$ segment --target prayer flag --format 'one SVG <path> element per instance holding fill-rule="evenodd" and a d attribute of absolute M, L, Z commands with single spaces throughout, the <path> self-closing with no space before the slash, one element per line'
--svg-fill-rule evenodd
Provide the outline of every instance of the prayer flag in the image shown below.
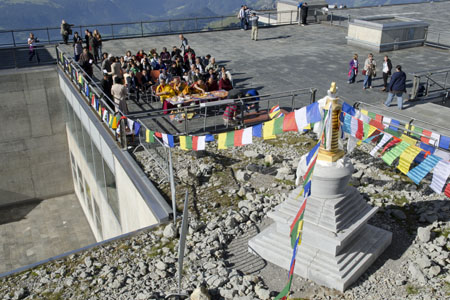
<path fill-rule="evenodd" d="M 361 111 L 361 114 L 368 116 L 368 111 L 363 109 L 359 110 Z"/>
<path fill-rule="evenodd" d="M 113 125 L 114 115 L 110 114 L 112 115 L 109 115 L 109 121 L 108 125 L 111 129 Z"/>
<path fill-rule="evenodd" d="M 180 136 L 180 148 L 183 150 L 192 150 L 197 151 L 204 150 L 205 148 L 205 140 L 206 136 Z"/>
<path fill-rule="evenodd" d="M 357 119 L 357 129 L 355 135 L 355 136 L 358 140 L 362 140 L 363 138 L 363 133 L 364 135 L 363 128 L 363 122 L 361 120 Z"/>
<path fill-rule="evenodd" d="M 437 193 L 441 193 L 444 186 L 450 174 L 450 162 L 440 160 L 437 164 L 433 170 L 433 176 L 432 181 L 430 185 L 430 188 Z"/>
<path fill-rule="evenodd" d="M 295 110 L 295 118 L 297 125 L 298 131 L 301 131 L 309 124 L 321 121 L 322 117 L 320 111 L 319 104 L 316 102 L 304 107 L 303 107 L 297 110 Z"/>
<path fill-rule="evenodd" d="M 383 137 L 379 143 L 374 147 L 370 153 L 370 155 L 374 157 L 379 149 L 385 145 L 392 137 L 393 136 L 387 133 L 384 133 Z"/>
<path fill-rule="evenodd" d="M 422 162 L 417 166 L 411 170 L 407 173 L 407 176 L 417 184 L 419 184 L 422 179 L 432 170 L 441 159 L 440 157 L 433 155 L 428 155 L 423 162 Z"/>
<path fill-rule="evenodd" d="M 450 183 L 448 184 L 447 185 L 444 192 L 445 195 L 450 198 Z"/>
<path fill-rule="evenodd" d="M 133 127 L 134 129 L 134 121 L 131 119 L 127 118 L 127 124 L 130 131 L 131 132 L 134 134 Z"/>
<path fill-rule="evenodd" d="M 283 125 L 283 131 L 287 132 L 288 131 L 298 131 L 297 125 L 295 119 L 295 112 L 291 112 L 287 114 L 286 114 L 284 118 Z"/>
<path fill-rule="evenodd" d="M 437 147 L 439 145 L 440 141 L 440 135 L 437 133 L 432 132 L 431 137 L 429 144 L 434 146 Z"/>
<path fill-rule="evenodd" d="M 384 116 L 383 121 L 382 123 L 387 125 L 388 126 L 389 126 L 392 120 L 390 117 L 385 117 Z"/>
<path fill-rule="evenodd" d="M 449 149 L 450 145 L 450 137 L 449 137 L 442 135 L 440 136 L 439 147 L 445 149 Z"/>
<path fill-rule="evenodd" d="M 253 132 L 252 133 L 254 137 L 260 137 L 261 139 L 262 135 L 262 124 L 259 124 L 252 127 L 253 128 Z"/>
<path fill-rule="evenodd" d="M 410 166 L 415 158 L 422 150 L 419 148 L 413 145 L 412 145 L 405 149 L 405 150 L 400 156 L 399 163 L 397 167 L 402 173 L 406 175 L 409 172 Z"/>
<path fill-rule="evenodd" d="M 158 132 L 155 132 L 154 135 L 155 137 L 162 138 L 162 133 Z"/>
<path fill-rule="evenodd" d="M 345 102 L 343 102 L 342 107 L 342 111 L 346 113 L 352 115 L 350 116 L 355 116 L 356 112 L 354 107 Z"/>
<path fill-rule="evenodd" d="M 219 150 L 226 149 L 227 149 L 226 144 L 226 137 L 227 133 L 220 133 L 218 136 L 218 148 Z"/>
<path fill-rule="evenodd" d="M 192 149 L 192 137 L 188 136 L 180 136 L 179 138 L 180 144 L 180 148 L 183 150 L 188 150 Z"/>
<path fill-rule="evenodd" d="M 369 124 L 383 131 L 384 131 L 385 127 L 382 123 L 375 120 L 370 120 Z"/>
<path fill-rule="evenodd" d="M 174 142 L 173 135 L 162 133 L 162 137 L 164 145 L 167 147 L 173 148 L 174 146 Z"/>
<path fill-rule="evenodd" d="M 211 142 L 215 140 L 213 135 L 211 134 L 207 134 L 205 137 L 205 142 Z"/>
<path fill-rule="evenodd" d="M 107 110 L 105 109 L 103 112 L 103 116 L 102 118 L 103 122 L 108 123 L 108 114 L 109 114 Z"/>
<path fill-rule="evenodd" d="M 392 119 L 390 123 L 391 124 L 394 126 L 389 126 L 388 128 L 394 131 L 398 131 L 398 129 L 400 126 L 400 121 L 393 119 Z"/>
<path fill-rule="evenodd" d="M 117 129 L 118 125 L 118 121 L 116 116 L 114 116 L 112 124 L 112 128 L 111 126 L 112 129 Z"/>
<path fill-rule="evenodd" d="M 417 142 L 415 139 L 408 136 L 404 134 L 402 134 L 400 138 L 403 141 L 409 144 L 410 145 L 415 146 Z"/>
<path fill-rule="evenodd" d="M 148 129 L 146 129 L 146 143 L 153 143 L 155 141 L 154 136 L 154 131 L 152 131 Z"/>
<path fill-rule="evenodd" d="M 382 156 L 383 161 L 385 161 L 388 165 L 392 165 L 393 161 L 397 158 L 410 146 L 409 144 L 404 142 L 401 142 L 393 148 Z"/>
<path fill-rule="evenodd" d="M 281 111 L 281 110 L 278 104 L 274 106 L 270 109 L 269 113 L 269 117 L 272 119 L 274 119 L 280 117 L 284 115 Z"/>
<path fill-rule="evenodd" d="M 274 121 L 273 134 L 273 135 L 277 135 L 283 133 L 283 127 L 284 119 L 285 117 L 283 116 L 285 115 L 277 117 Z"/>
<path fill-rule="evenodd" d="M 94 107 L 95 107 L 95 94 L 92 94 L 91 102 L 91 106 Z"/>
<path fill-rule="evenodd" d="M 365 123 L 369 124 L 370 120 L 370 119 L 367 115 L 361 114 L 359 117 L 359 119 Z"/>
<path fill-rule="evenodd" d="M 351 135 L 352 132 L 351 127 L 351 123 L 353 118 L 349 114 L 345 114 L 344 121 L 342 128 L 343 131 Z"/>
<path fill-rule="evenodd" d="M 227 148 L 229 147 L 233 147 L 234 145 L 234 141 L 235 131 L 229 131 L 231 132 L 227 132 L 225 144 Z"/>
<path fill-rule="evenodd" d="M 273 139 L 277 137 L 273 134 L 275 120 L 273 119 L 264 123 L 263 124 L 263 138 L 264 140 L 269 139 Z"/>
<path fill-rule="evenodd" d="M 425 151 L 427 152 L 431 152 L 429 153 L 432 154 L 434 153 L 436 149 L 432 146 L 423 142 L 420 142 L 420 143 L 419 147 Z"/>
<path fill-rule="evenodd" d="M 376 114 L 372 112 L 368 112 L 368 116 L 372 119 L 373 119 L 377 121 L 379 120 L 376 120 L 376 118 Z"/>
<path fill-rule="evenodd" d="M 383 118 L 383 116 L 378 114 L 376 114 L 375 120 L 379 122 L 382 122 Z"/>
<path fill-rule="evenodd" d="M 439 149 L 435 149 L 434 155 L 438 156 L 438 157 L 442 158 L 442 160 L 446 161 L 450 161 L 450 153 Z"/>
<path fill-rule="evenodd" d="M 311 161 L 312 161 L 314 157 L 318 152 L 321 143 L 319 141 L 310 151 L 306 157 L 306 165 L 309 166 Z"/>
<path fill-rule="evenodd" d="M 234 145 L 237 146 L 241 146 L 249 144 L 252 144 L 252 127 L 249 127 L 247 128 L 235 131 L 234 138 Z"/>
<path fill-rule="evenodd" d="M 414 132 L 410 135 L 417 139 L 420 139 L 421 137 L 421 133 L 422 135 L 423 129 L 421 128 L 416 126 L 412 126 L 412 129 L 410 129 Z"/>
<path fill-rule="evenodd" d="M 395 137 L 394 136 L 393 140 L 390 141 L 383 149 L 381 153 L 382 154 L 390 148 L 398 143 L 402 142 L 401 141 L 401 140 Z"/>
<path fill-rule="evenodd" d="M 432 132 L 424 129 L 422 133 L 422 135 L 426 135 L 421 137 L 421 141 L 425 143 L 430 144 L 430 138 L 428 137 L 431 137 Z"/>
<path fill-rule="evenodd" d="M 135 122 L 134 125 L 134 135 L 137 136 L 138 136 L 140 132 L 141 124 L 139 122 Z"/>

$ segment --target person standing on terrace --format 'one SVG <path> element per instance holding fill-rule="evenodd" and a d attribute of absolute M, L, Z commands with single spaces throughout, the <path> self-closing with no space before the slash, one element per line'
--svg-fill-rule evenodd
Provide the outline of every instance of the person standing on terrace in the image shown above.
<path fill-rule="evenodd" d="M 369 53 L 368 57 L 365 61 L 364 65 L 363 74 L 365 76 L 364 80 L 363 89 L 372 88 L 372 77 L 376 77 L 376 62 L 374 58 L 372 53 Z"/>
<path fill-rule="evenodd" d="M 350 84 L 355 83 L 357 74 L 358 74 L 358 69 L 359 65 L 358 58 L 358 54 L 354 54 L 354 55 L 351 61 L 350 59 L 349 65 L 348 82 Z"/>
<path fill-rule="evenodd" d="M 257 41 L 258 33 L 258 23 L 259 17 L 255 15 L 257 14 L 254 12 L 253 12 L 250 18 L 250 21 L 252 26 L 251 35 L 251 39 Z"/>
<path fill-rule="evenodd" d="M 386 91 L 388 78 L 391 74 L 392 66 L 391 60 L 389 59 L 387 55 L 385 55 L 384 58 L 382 71 L 383 73 L 383 87 L 382 91 Z"/>
<path fill-rule="evenodd" d="M 181 44 L 180 49 L 184 50 L 183 51 L 183 53 L 184 55 L 187 49 L 188 44 L 188 40 L 182 35 L 184 34 L 180 34 L 179 37 L 180 41 L 181 39 Z"/>
<path fill-rule="evenodd" d="M 94 59 L 93 55 L 89 52 L 87 48 L 86 47 L 83 49 L 83 53 L 80 56 L 79 62 L 78 62 L 81 67 L 92 80 L 93 74 L 93 66 Z"/>
<path fill-rule="evenodd" d="M 39 41 L 35 37 L 33 33 L 31 33 L 29 34 L 28 43 L 27 41 L 29 48 L 29 61 L 30 63 L 35 55 L 37 59 L 38 64 L 40 61 L 40 59 L 38 54 L 36 50 L 36 43 Z"/>
<path fill-rule="evenodd" d="M 300 4 L 300 12 L 301 22 L 301 26 L 303 26 L 307 25 L 307 20 L 308 10 L 309 8 L 307 3 L 305 2 Z"/>
<path fill-rule="evenodd" d="M 245 30 L 244 25 L 245 27 L 245 7 L 246 6 L 242 5 L 238 13 L 238 16 L 237 16 L 240 21 L 240 24 L 241 30 Z"/>
<path fill-rule="evenodd" d="M 69 24 L 64 20 L 62 20 L 61 26 L 61 30 L 60 30 L 63 40 L 64 44 L 68 44 L 68 40 L 69 36 L 70 34 L 71 36 L 72 32 L 71 26 L 75 26 L 73 24 Z"/>
<path fill-rule="evenodd" d="M 118 77 L 114 78 L 114 83 L 111 89 L 111 93 L 114 99 L 116 106 L 115 113 L 119 112 L 119 108 L 124 114 L 128 114 L 128 110 L 126 102 L 126 98 L 128 94 L 127 88 L 122 84 L 122 79 Z"/>
<path fill-rule="evenodd" d="M 402 94 L 407 91 L 406 90 L 406 76 L 405 72 L 402 71 L 402 69 L 401 65 L 397 65 L 396 68 L 396 72 L 392 75 L 388 88 L 389 93 L 387 98 L 384 104 L 387 107 L 389 107 L 393 99 L 394 95 L 397 97 L 397 104 L 399 109 L 402 110 L 403 105 L 403 101 Z"/>

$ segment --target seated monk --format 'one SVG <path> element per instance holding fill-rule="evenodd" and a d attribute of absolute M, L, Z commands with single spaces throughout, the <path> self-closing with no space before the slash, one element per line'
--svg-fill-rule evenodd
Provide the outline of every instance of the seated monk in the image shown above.
<path fill-rule="evenodd" d="M 209 77 L 207 83 L 206 82 L 207 90 L 208 92 L 217 91 L 219 88 L 217 82 L 213 77 Z"/>
<path fill-rule="evenodd" d="M 202 94 L 206 93 L 207 89 L 207 87 L 203 80 L 200 79 L 195 82 L 194 83 L 191 87 L 191 92 L 195 94 Z"/>
<path fill-rule="evenodd" d="M 231 82 L 227 76 L 226 73 L 222 73 L 222 76 L 219 82 L 219 89 L 228 91 L 232 89 L 233 89 L 232 83 Z"/>
<path fill-rule="evenodd" d="M 172 97 L 175 96 L 175 92 L 174 89 L 163 80 L 160 84 L 156 89 L 156 96 L 159 96 L 162 103 L 163 101 L 167 99 Z"/>
<path fill-rule="evenodd" d="M 181 81 L 179 77 L 174 77 L 173 84 L 172 86 L 174 91 L 177 96 L 180 95 L 184 95 L 189 94 L 189 87 L 186 83 L 182 82 Z"/>

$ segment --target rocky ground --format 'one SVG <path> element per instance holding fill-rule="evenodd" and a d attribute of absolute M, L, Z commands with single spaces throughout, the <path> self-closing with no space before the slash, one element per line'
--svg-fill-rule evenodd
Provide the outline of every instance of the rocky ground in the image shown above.
<path fill-rule="evenodd" d="M 270 223 L 265 217 L 266 213 L 285 199 L 294 187 L 295 172 L 300 156 L 308 151 L 315 142 L 312 136 L 286 133 L 274 140 L 264 141 L 257 139 L 253 145 L 217 151 L 215 143 L 209 144 L 206 152 L 174 150 L 177 179 L 177 199 L 184 199 L 185 190 L 189 191 L 191 217 L 183 270 L 182 289 L 188 291 L 193 299 L 271 299 L 286 285 L 287 272 L 248 253 L 245 241 Z M 371 204 L 381 208 L 370 223 L 393 232 L 392 244 L 363 276 L 344 293 L 322 287 L 295 275 L 292 288 L 294 299 L 441 299 L 450 298 L 450 281 L 449 262 L 450 204 L 444 196 L 435 194 L 428 188 L 430 177 L 417 186 L 405 176 L 382 161 L 367 154 L 370 146 L 364 145 L 350 154 L 356 170 L 351 181 Z M 166 224 L 123 240 L 119 240 L 0 280 L 0 299 L 161 299 L 177 290 L 177 269 L 178 225 Z M 136 157 L 148 175 L 165 195 L 169 195 L 169 185 L 162 181 L 161 173 L 145 152 L 137 152 Z M 178 201 L 179 209 L 182 210 L 182 201 Z"/>

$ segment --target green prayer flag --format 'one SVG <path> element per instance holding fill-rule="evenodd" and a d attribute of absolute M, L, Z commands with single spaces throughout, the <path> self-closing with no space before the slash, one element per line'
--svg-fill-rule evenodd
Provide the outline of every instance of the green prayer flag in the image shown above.
<path fill-rule="evenodd" d="M 388 165 L 392 165 L 393 161 L 401 155 L 410 145 L 407 143 L 402 141 L 402 142 L 399 143 L 393 148 L 387 152 L 382 156 L 383 161 L 385 161 Z"/>
<path fill-rule="evenodd" d="M 275 135 L 283 133 L 283 128 L 284 116 L 283 116 L 276 118 L 274 122 L 273 133 Z"/>
<path fill-rule="evenodd" d="M 229 132 L 227 132 L 227 134 L 225 144 L 226 147 L 234 147 L 234 136 L 235 132 L 233 131 Z"/>

